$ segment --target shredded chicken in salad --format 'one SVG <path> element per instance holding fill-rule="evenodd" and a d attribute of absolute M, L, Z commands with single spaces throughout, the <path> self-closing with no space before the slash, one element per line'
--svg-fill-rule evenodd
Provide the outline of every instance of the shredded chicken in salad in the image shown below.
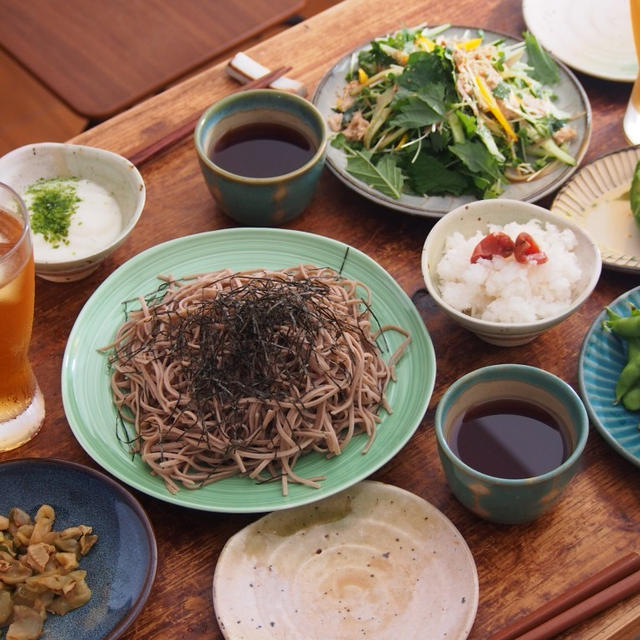
<path fill-rule="evenodd" d="M 437 27 L 403 30 L 387 37 L 377 39 L 353 57 L 342 93 L 338 97 L 328 124 L 336 133 L 332 144 L 347 153 L 347 171 L 389 196 L 396 198 L 407 192 L 421 195 L 468 194 L 483 198 L 499 196 L 508 182 L 534 179 L 557 163 L 576 164 L 569 145 L 577 134 L 570 121 L 581 114 L 567 114 L 556 106 L 553 86 L 560 79 L 557 66 L 531 34 L 526 33 L 524 41 L 511 43 L 502 38 L 487 41 L 482 32 L 466 32 L 460 37 L 448 36 L 449 24 Z"/>

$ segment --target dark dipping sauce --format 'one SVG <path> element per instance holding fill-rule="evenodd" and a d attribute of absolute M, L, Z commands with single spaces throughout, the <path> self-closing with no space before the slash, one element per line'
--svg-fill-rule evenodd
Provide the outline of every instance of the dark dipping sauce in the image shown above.
<path fill-rule="evenodd" d="M 567 437 L 554 417 L 545 410 L 523 400 L 509 400 L 490 401 L 471 408 L 456 420 L 450 431 L 449 445 L 455 454 L 465 463 L 476 470 L 488 475 L 499 478 L 518 479 L 538 476 L 556 468 L 566 460 L 570 452 Z"/>
<path fill-rule="evenodd" d="M 209 155 L 216 165 L 233 174 L 253 178 L 266 178 L 288 174 L 300 168 L 314 156 L 317 148 L 310 139 L 301 132 L 285 125 L 272 123 L 250 123 L 227 131 L 214 145 Z"/>

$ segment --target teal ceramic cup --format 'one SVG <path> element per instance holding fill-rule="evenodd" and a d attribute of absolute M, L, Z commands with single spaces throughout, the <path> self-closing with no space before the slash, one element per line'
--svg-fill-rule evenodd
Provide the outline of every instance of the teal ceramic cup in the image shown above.
<path fill-rule="evenodd" d="M 274 226 L 282 224 L 301 214 L 311 201 L 324 164 L 328 135 L 324 118 L 315 106 L 300 96 L 286 92 L 267 89 L 259 89 L 232 94 L 211 105 L 203 114 L 196 125 L 194 137 L 200 165 L 206 183 L 216 203 L 227 215 L 242 224 L 254 226 Z M 242 175 L 240 170 L 229 171 L 212 160 L 212 153 L 224 136 L 252 126 L 266 126 L 288 128 L 304 136 L 312 145 L 310 155 L 303 164 L 282 174 L 265 177 L 253 177 Z M 255 159 L 247 157 L 247 165 Z"/>
<path fill-rule="evenodd" d="M 579 468 L 581 455 L 587 442 L 589 427 L 588 418 L 584 405 L 574 390 L 559 378 L 543 370 L 525 365 L 506 364 L 485 367 L 465 375 L 448 388 L 440 400 L 435 413 L 435 428 L 439 455 L 446 478 L 453 493 L 462 504 L 478 516 L 489 521 L 506 524 L 522 523 L 534 520 L 549 510 L 556 504 L 565 488 Z M 500 478 L 480 472 L 463 461 L 455 452 L 454 431 L 462 415 L 471 408 L 492 400 L 523 402 L 539 407 L 552 417 L 564 435 L 567 453 L 566 459 L 545 473 L 523 478 Z M 496 443 L 486 437 L 477 446 L 497 447 Z"/>

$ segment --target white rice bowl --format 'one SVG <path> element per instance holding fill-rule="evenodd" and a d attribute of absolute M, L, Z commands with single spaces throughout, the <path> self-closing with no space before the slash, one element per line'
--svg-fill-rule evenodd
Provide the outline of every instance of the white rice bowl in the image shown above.
<path fill-rule="evenodd" d="M 521 231 L 529 233 L 548 258 L 546 262 L 539 264 L 535 262 L 520 263 L 512 256 L 505 258 L 496 255 L 491 259 L 480 258 L 476 263 L 471 263 L 470 259 L 475 247 L 487 234 L 479 231 L 466 239 L 458 230 L 446 236 L 443 256 L 437 264 L 437 274 L 441 298 L 456 310 L 482 320 L 503 323 L 529 323 L 555 316 L 568 309 L 579 294 L 583 275 L 576 252 L 578 241 L 571 228 L 560 229 L 553 223 L 533 219 L 525 223 L 510 222 L 505 225 L 488 224 L 489 233 L 502 231 L 514 240 Z"/>
<path fill-rule="evenodd" d="M 595 242 L 580 226 L 535 204 L 504 198 L 469 202 L 454 209 L 438 220 L 426 237 L 421 256 L 421 268 L 427 290 L 434 301 L 450 319 L 489 344 L 507 347 L 525 344 L 572 315 L 591 294 L 598 281 L 602 265 L 600 253 Z M 470 262 L 474 247 L 491 231 L 504 230 L 514 240 L 522 229 L 527 230 L 548 258 L 546 263 L 520 264 L 512 255 L 509 259 L 479 260 L 475 265 Z"/>

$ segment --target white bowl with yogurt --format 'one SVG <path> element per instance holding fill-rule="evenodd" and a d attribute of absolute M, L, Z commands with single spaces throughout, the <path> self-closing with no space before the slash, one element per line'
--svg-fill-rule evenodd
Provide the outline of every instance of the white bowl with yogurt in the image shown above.
<path fill-rule="evenodd" d="M 136 167 L 124 157 L 109 151 L 93 147 L 62 143 L 36 143 L 17 148 L 0 158 L 0 181 L 12 186 L 23 198 L 30 214 L 36 274 L 43 278 L 54 281 L 74 281 L 88 276 L 125 240 L 138 221 L 145 203 L 146 191 L 142 177 Z"/>

